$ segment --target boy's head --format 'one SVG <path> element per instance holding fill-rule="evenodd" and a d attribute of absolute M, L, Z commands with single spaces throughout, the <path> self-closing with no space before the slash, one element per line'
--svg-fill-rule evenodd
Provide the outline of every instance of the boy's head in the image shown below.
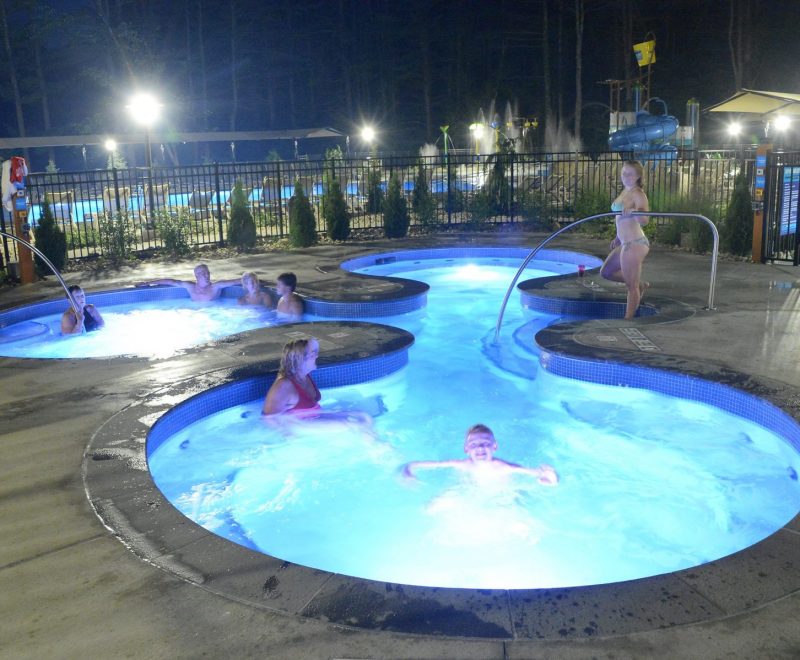
<path fill-rule="evenodd" d="M 295 274 L 290 272 L 279 274 L 276 283 L 276 289 L 281 296 L 294 292 L 297 284 L 297 278 Z"/>
<path fill-rule="evenodd" d="M 491 461 L 498 446 L 493 433 L 490 428 L 482 424 L 475 424 L 467 430 L 464 443 L 464 450 L 471 461 Z"/>

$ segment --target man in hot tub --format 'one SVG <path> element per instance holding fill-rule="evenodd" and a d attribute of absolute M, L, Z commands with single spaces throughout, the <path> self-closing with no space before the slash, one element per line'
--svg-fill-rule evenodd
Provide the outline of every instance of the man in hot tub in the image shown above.
<path fill-rule="evenodd" d="M 184 288 L 189 294 L 190 298 L 194 301 L 203 302 L 207 302 L 215 300 L 219 297 L 223 289 L 227 287 L 236 285 L 240 283 L 239 279 L 234 279 L 220 280 L 216 282 L 212 282 L 208 266 L 204 264 L 198 264 L 194 269 L 195 282 L 167 278 L 148 281 L 138 286 L 147 286 L 160 285 L 178 287 Z"/>

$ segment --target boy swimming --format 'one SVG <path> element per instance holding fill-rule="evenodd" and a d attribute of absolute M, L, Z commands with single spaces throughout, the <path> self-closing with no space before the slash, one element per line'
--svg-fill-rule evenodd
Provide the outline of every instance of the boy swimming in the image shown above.
<path fill-rule="evenodd" d="M 403 465 L 402 474 L 408 478 L 417 478 L 413 470 L 441 468 L 449 468 L 472 473 L 505 475 L 510 474 L 521 474 L 533 476 L 543 485 L 554 486 L 558 484 L 558 475 L 552 466 L 544 464 L 534 468 L 529 468 L 497 458 L 494 455 L 498 448 L 497 442 L 490 428 L 482 424 L 475 424 L 467 430 L 464 443 L 464 451 L 469 458 L 438 461 L 413 461 Z"/>

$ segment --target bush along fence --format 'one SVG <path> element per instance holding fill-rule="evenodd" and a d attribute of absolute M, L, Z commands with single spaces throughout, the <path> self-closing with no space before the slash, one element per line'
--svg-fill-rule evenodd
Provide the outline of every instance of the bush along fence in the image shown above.
<path fill-rule="evenodd" d="M 433 230 L 448 227 L 483 229 L 497 224 L 514 223 L 546 231 L 585 216 L 606 211 L 620 188 L 619 173 L 623 162 L 618 153 L 575 154 L 559 153 L 518 154 L 501 150 L 491 155 L 454 154 L 429 157 L 385 156 L 370 158 L 343 158 L 337 149 L 328 159 L 168 167 L 113 169 L 77 172 L 33 173 L 27 178 L 30 197 L 29 220 L 34 229 L 44 220 L 46 207 L 66 238 L 67 258 L 78 259 L 102 256 L 115 260 L 140 251 L 162 249 L 177 255 L 204 244 L 247 246 L 259 239 L 291 238 L 292 201 L 303 191 L 295 216 L 303 218 L 303 229 L 294 232 L 303 245 L 321 235 L 344 241 L 353 231 L 370 229 L 397 235 L 408 227 Z M 724 217 L 738 174 L 751 171 L 733 152 L 686 152 L 674 161 L 647 164 L 646 188 L 655 210 L 674 211 L 701 204 L 715 221 Z M 14 245 L 4 245 L 6 261 L 15 259 Z M 9 216 L 4 216 L 5 229 L 11 225 Z"/>

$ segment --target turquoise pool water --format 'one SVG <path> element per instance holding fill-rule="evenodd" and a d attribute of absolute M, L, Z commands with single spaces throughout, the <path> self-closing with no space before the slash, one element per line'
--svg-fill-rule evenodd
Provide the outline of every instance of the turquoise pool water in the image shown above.
<path fill-rule="evenodd" d="M 260 400 L 221 411 L 177 432 L 148 457 L 155 483 L 184 514 L 220 536 L 291 562 L 352 576 L 407 584 L 471 588 L 533 588 L 574 586 L 629 580 L 691 567 L 735 552 L 767 536 L 791 519 L 800 508 L 799 455 L 781 438 L 748 421 L 706 405 L 637 389 L 596 385 L 557 377 L 540 370 L 532 339 L 536 330 L 553 321 L 553 317 L 523 313 L 512 298 L 500 347 L 490 344 L 498 306 L 517 260 L 470 259 L 396 263 L 360 271 L 421 279 L 431 285 L 426 309 L 387 321 L 417 335 L 407 368 L 388 377 L 356 386 L 324 389 L 323 406 L 330 410 L 364 410 L 375 416 L 371 427 L 352 419 L 297 424 L 279 433 L 260 420 Z M 403 479 L 399 470 L 406 461 L 463 458 L 463 431 L 478 421 L 494 428 L 501 458 L 524 465 L 550 464 L 560 473 L 560 484 L 552 489 L 521 475 L 500 478 L 486 473 L 466 474 L 449 470 L 420 471 L 416 480 Z"/>
<path fill-rule="evenodd" d="M 71 336 L 62 336 L 60 330 L 61 312 L 17 324 L 21 332 L 15 333 L 15 324 L 0 331 L 0 355 L 10 357 L 47 358 L 87 358 L 126 355 L 153 358 L 169 357 L 182 350 L 220 339 L 233 334 L 277 324 L 274 314 L 262 308 L 238 305 L 235 298 L 224 298 L 208 303 L 195 302 L 184 298 L 103 306 L 98 306 L 106 324 L 102 330 Z M 30 329 L 35 335 L 28 338 L 16 339 Z"/>

